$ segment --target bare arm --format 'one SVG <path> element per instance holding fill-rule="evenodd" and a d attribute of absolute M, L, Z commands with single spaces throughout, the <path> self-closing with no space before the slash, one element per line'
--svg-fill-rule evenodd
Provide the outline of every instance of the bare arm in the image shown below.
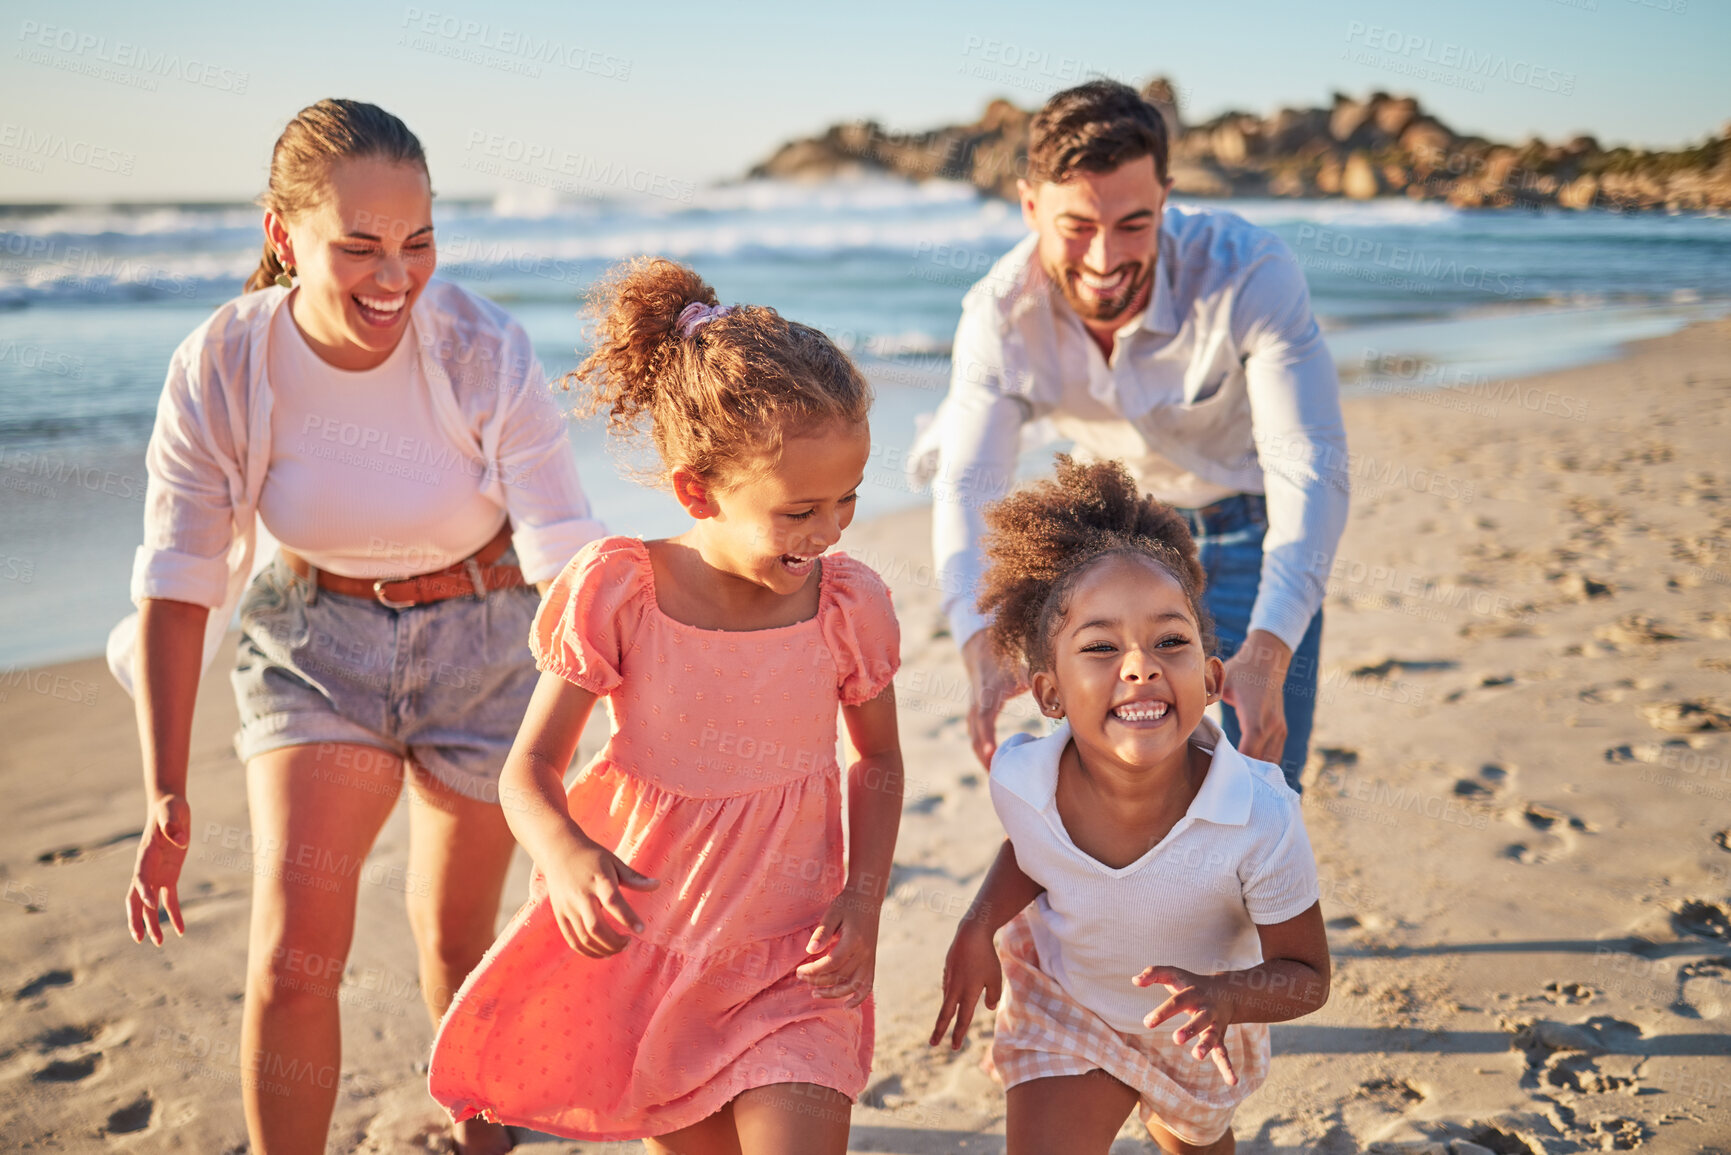
<path fill-rule="evenodd" d="M 848 870 L 843 892 L 832 904 L 806 946 L 809 953 L 821 956 L 797 968 L 821 998 L 848 998 L 847 1006 L 859 1005 L 872 992 L 879 921 L 891 871 L 903 797 L 904 772 L 899 740 L 893 684 L 869 702 L 844 708 L 843 714 L 850 742 L 859 755 L 849 767 L 847 788 L 849 833 Z"/>
<path fill-rule="evenodd" d="M 1311 1013 L 1325 1004 L 1330 992 L 1331 965 L 1319 902 L 1293 918 L 1277 924 L 1257 925 L 1264 961 L 1254 967 L 1205 975 L 1165 966 L 1149 967 L 1131 981 L 1142 987 L 1161 985 L 1173 993 L 1144 1019 L 1151 1028 L 1178 1014 L 1187 1013 L 1190 1019 L 1173 1033 L 1174 1042 L 1183 1045 L 1194 1041 L 1193 1056 L 1199 1059 L 1211 1053 L 1228 1084 L 1238 1081 L 1224 1047 L 1224 1030 L 1233 1022 L 1282 1022 Z"/>
<path fill-rule="evenodd" d="M 209 608 L 194 603 L 148 598 L 141 601 L 137 658 L 135 711 L 140 738 L 147 814 L 126 904 L 128 926 L 135 943 L 147 936 L 158 947 L 164 940 L 157 911 L 165 911 L 178 934 L 185 934 L 177 893 L 178 878 L 190 843 L 191 815 L 186 794 L 191 725 L 203 656 L 203 643 Z"/>
<path fill-rule="evenodd" d="M 623 949 L 629 939 L 627 931 L 642 932 L 642 921 L 623 898 L 623 888 L 651 890 L 659 883 L 642 875 L 590 838 L 568 814 L 562 775 L 573 758 L 597 696 L 553 673 L 542 674 L 501 774 L 501 803 L 509 828 L 545 875 L 556 921 L 569 946 L 591 957 L 605 957 Z"/>
<path fill-rule="evenodd" d="M 1019 868 L 1012 843 L 1006 839 L 956 932 L 945 963 L 943 1002 L 929 1042 L 936 1047 L 954 1018 L 951 1049 L 960 1050 L 982 993 L 988 1008 L 995 1008 L 1001 995 L 1002 976 L 992 939 L 997 931 L 1045 891 Z"/>

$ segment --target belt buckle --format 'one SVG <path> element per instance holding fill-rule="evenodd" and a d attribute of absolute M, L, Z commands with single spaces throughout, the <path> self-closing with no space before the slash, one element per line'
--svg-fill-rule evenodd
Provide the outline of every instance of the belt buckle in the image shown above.
<path fill-rule="evenodd" d="M 377 601 L 383 606 L 398 611 L 414 608 L 418 603 L 414 602 L 398 602 L 388 597 L 384 591 L 384 587 L 392 581 L 397 579 L 376 579 L 373 584 L 373 592 Z"/>

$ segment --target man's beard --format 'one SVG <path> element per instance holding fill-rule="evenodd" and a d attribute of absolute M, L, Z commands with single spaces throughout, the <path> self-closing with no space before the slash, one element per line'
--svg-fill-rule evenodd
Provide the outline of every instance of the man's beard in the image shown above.
<path fill-rule="evenodd" d="M 1135 305 L 1141 304 L 1144 291 L 1151 282 L 1155 262 L 1150 260 L 1125 279 L 1125 283 L 1118 292 L 1105 299 L 1082 295 L 1076 282 L 1080 272 L 1073 266 L 1047 267 L 1046 272 L 1072 309 L 1086 322 L 1105 323 L 1121 320 Z M 1127 266 L 1121 265 L 1119 271 Z"/>

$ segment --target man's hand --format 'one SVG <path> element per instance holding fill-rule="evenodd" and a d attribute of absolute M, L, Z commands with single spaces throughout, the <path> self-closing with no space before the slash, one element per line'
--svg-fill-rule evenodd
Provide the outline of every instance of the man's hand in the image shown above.
<path fill-rule="evenodd" d="M 1284 710 L 1283 691 L 1292 651 L 1279 639 L 1266 630 L 1252 630 L 1241 647 L 1226 664 L 1222 699 L 1236 710 L 1241 728 L 1240 752 L 1249 757 L 1276 763 L 1280 763 L 1287 731 Z"/>
<path fill-rule="evenodd" d="M 986 629 L 980 629 L 960 647 L 971 690 L 967 719 L 971 745 L 978 760 L 988 771 L 997 746 L 996 723 L 1005 701 L 1029 688 L 1022 670 L 1000 657 L 991 646 Z"/>

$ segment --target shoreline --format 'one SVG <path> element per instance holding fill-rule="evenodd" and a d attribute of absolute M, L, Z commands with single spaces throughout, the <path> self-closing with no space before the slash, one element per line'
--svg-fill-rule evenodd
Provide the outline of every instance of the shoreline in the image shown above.
<path fill-rule="evenodd" d="M 27 642 L 24 657 L 0 663 L 0 679 L 43 666 L 99 657 L 108 630 L 129 611 L 124 587 L 142 516 L 143 483 L 142 444 L 120 447 L 87 446 L 83 451 L 0 449 L 0 490 L 65 502 L 68 494 L 77 507 L 60 510 L 21 505 L 13 520 L 15 556 L 0 556 L 0 589 L 9 586 L 15 598 L 49 598 L 25 619 L 12 623 L 12 636 L 40 637 L 44 624 L 70 612 L 92 622 L 93 648 L 79 649 L 47 640 Z M 1666 340 L 1731 316 L 1731 301 L 1713 318 L 1687 321 L 1658 336 L 1598 341 L 1584 359 L 1556 367 L 1506 376 L 1450 366 L 1446 353 L 1433 355 L 1423 349 L 1365 346 L 1356 360 L 1339 356 L 1343 405 L 1410 402 L 1495 419 L 1512 396 L 1523 406 L 1536 395 L 1536 408 L 1586 416 L 1578 398 L 1538 388 L 1538 383 L 1555 373 L 1606 368 L 1634 356 L 1648 342 Z M 905 448 L 912 440 L 913 409 L 935 409 L 948 385 L 948 355 L 862 362 L 862 369 L 880 392 L 880 405 L 892 409 L 894 437 L 880 439 L 883 446 Z M 868 472 L 868 498 L 888 505 L 868 520 L 927 506 L 929 497 L 904 489 L 898 457 L 896 467 L 873 465 Z M 657 496 L 630 488 L 618 504 L 621 513 L 656 508 Z M 56 558 L 37 538 L 64 541 L 66 524 L 78 526 L 71 559 Z M 1627 317 L 1640 310 L 1598 306 L 1529 311 L 1578 321 L 1581 314 L 1600 308 Z M 1476 322 L 1471 317 L 1412 327 L 1439 336 Z M 596 448 L 596 464 L 609 471 L 615 465 L 610 449 Z M 1377 327 L 1357 326 L 1324 335 L 1336 341 Z M 1471 348 L 1470 333 L 1443 342 L 1450 348 Z M 586 430 L 583 438 L 601 447 L 600 433 Z M 54 582 L 58 594 L 36 594 Z M 63 590 L 79 591 L 69 605 Z M 598 493 L 618 484 L 610 477 Z M 57 564 L 72 572 L 55 573 Z"/>

